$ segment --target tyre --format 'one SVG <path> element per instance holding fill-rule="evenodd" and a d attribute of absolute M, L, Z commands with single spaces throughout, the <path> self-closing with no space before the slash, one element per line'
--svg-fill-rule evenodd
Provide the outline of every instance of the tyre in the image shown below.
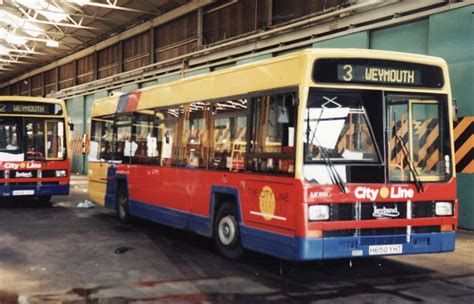
<path fill-rule="evenodd" d="M 121 222 L 127 223 L 130 221 L 130 217 L 129 206 L 128 196 L 125 185 L 123 184 L 119 184 L 117 191 L 117 202 L 116 207 L 117 215 Z"/>
<path fill-rule="evenodd" d="M 237 217 L 236 205 L 226 201 L 219 209 L 216 216 L 214 224 L 214 238 L 216 246 L 220 253 L 225 257 L 231 259 L 237 259 L 242 256 L 243 252 L 240 235 L 239 224 Z"/>

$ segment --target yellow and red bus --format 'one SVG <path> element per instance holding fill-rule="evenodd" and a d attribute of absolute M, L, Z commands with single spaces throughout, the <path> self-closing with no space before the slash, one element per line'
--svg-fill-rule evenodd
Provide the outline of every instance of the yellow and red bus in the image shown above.
<path fill-rule="evenodd" d="M 214 238 L 217 247 L 225 257 L 238 258 L 245 248 L 288 260 L 308 260 L 453 251 L 457 226 L 457 206 L 453 151 L 450 84 L 446 62 L 439 58 L 394 52 L 350 49 L 312 49 L 188 78 L 98 100 L 93 104 L 89 163 L 89 193 L 92 201 L 116 211 L 120 219 L 126 220 L 133 215 Z"/>
<path fill-rule="evenodd" d="M 52 195 L 68 195 L 69 191 L 70 172 L 70 165 L 68 145 L 69 135 L 69 129 L 65 104 L 62 100 L 47 98 L 11 96 L 0 96 L 0 197 L 7 198 L 20 197 L 35 197 L 41 202 L 49 202 Z"/>

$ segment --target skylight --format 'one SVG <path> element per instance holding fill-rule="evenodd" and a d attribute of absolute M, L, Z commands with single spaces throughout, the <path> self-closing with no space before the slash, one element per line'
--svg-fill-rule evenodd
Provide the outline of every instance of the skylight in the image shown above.
<path fill-rule="evenodd" d="M 14 1 L 28 8 L 36 11 L 40 14 L 47 18 L 47 19 L 55 22 L 59 22 L 67 18 L 68 14 L 63 10 L 57 6 L 53 5 L 49 3 L 44 0 L 16 0 Z"/>
<path fill-rule="evenodd" d="M 19 29 L 26 33 L 27 34 L 33 37 L 38 37 L 42 32 L 43 34 L 44 30 L 32 23 L 26 21 L 21 18 L 2 9 L 0 9 L 0 23 L 1 23 L 8 26 L 9 25 L 15 28 L 15 29 Z"/>

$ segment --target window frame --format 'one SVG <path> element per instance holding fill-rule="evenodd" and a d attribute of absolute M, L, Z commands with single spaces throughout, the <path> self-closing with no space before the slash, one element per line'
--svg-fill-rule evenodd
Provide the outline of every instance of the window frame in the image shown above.
<path fill-rule="evenodd" d="M 333 88 L 327 91 L 314 87 L 310 87 L 317 93 L 328 93 L 337 94 L 352 95 L 356 95 L 360 102 L 360 104 L 363 110 L 363 116 L 367 123 L 369 134 L 373 142 L 376 153 L 377 159 L 375 160 L 352 160 L 336 159 L 330 158 L 331 162 L 335 165 L 343 165 L 354 166 L 358 165 L 375 166 L 380 166 L 385 164 L 385 158 L 381 151 L 381 147 L 379 147 L 379 143 L 371 122 L 369 118 L 369 115 L 363 103 L 362 92 L 365 90 L 347 90 L 343 88 Z M 325 164 L 326 162 L 322 159 L 314 161 L 306 161 L 307 143 L 303 144 L 303 165 L 318 164 Z M 308 94 L 308 98 L 307 102 L 306 109 L 308 109 L 310 90 Z M 306 117 L 303 117 L 303 127 L 305 128 L 306 123 L 305 121 Z M 380 107 L 384 108 L 383 103 Z M 382 103 L 382 99 L 380 102 Z"/>
<path fill-rule="evenodd" d="M 446 94 L 428 93 L 402 92 L 394 91 L 384 91 L 384 95 L 386 116 L 386 120 L 387 128 L 390 121 L 389 112 L 390 106 L 397 103 L 393 101 L 393 97 L 404 101 L 398 101 L 399 104 L 405 103 L 410 112 L 409 117 L 409 140 L 406 144 L 409 146 L 410 158 L 413 159 L 412 138 L 412 119 L 411 117 L 413 101 L 417 104 L 423 104 L 425 100 L 432 104 L 436 103 L 438 104 L 440 123 L 444 126 L 442 134 L 440 129 L 440 135 L 441 137 L 445 136 L 444 141 L 448 143 L 449 147 L 443 147 L 443 150 L 448 152 L 450 158 L 449 162 L 450 166 L 450 173 L 445 175 L 445 179 L 437 178 L 433 178 L 433 175 L 420 175 L 421 182 L 436 183 L 444 183 L 455 177 L 455 165 L 453 161 L 454 156 L 452 152 L 454 147 L 454 143 L 449 127 L 449 116 L 446 114 L 449 110 L 448 96 Z M 386 178 L 387 182 L 397 184 L 410 182 L 414 182 L 414 177 L 410 172 L 409 179 L 403 180 L 392 180 L 390 177 L 390 159 L 389 130 L 387 129 L 387 131 L 385 144 L 386 150 L 385 156 L 387 160 L 386 170 Z"/>

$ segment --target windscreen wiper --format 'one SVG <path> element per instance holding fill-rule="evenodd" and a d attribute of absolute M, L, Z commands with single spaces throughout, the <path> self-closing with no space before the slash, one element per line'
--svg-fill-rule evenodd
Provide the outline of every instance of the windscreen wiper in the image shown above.
<path fill-rule="evenodd" d="M 347 193 L 346 189 L 346 185 L 334 165 L 326 151 L 321 146 L 316 138 L 314 138 L 314 139 L 320 148 L 321 155 L 326 164 L 327 167 L 330 174 L 331 179 L 333 183 L 337 184 L 340 189 L 341 193 Z"/>
<path fill-rule="evenodd" d="M 420 177 L 419 174 L 416 169 L 414 163 L 409 154 L 409 151 L 407 150 L 406 143 L 402 136 L 398 135 L 395 135 L 398 142 L 401 143 L 401 149 L 407 161 L 409 169 L 414 179 L 415 184 L 417 187 L 418 192 L 424 192 L 424 188 Z"/>
<path fill-rule="evenodd" d="M 310 119 L 309 109 L 308 108 L 307 121 L 307 145 L 316 141 L 316 143 L 319 147 L 321 152 L 321 156 L 327 167 L 331 180 L 335 184 L 337 184 L 341 191 L 341 192 L 346 193 L 346 186 L 340 175 L 337 171 L 335 167 L 328 154 L 320 144 L 316 137 L 316 131 L 319 125 L 320 120 L 324 111 L 324 107 L 318 119 L 318 123 L 316 126 L 310 141 L 309 139 L 311 134 Z"/>

